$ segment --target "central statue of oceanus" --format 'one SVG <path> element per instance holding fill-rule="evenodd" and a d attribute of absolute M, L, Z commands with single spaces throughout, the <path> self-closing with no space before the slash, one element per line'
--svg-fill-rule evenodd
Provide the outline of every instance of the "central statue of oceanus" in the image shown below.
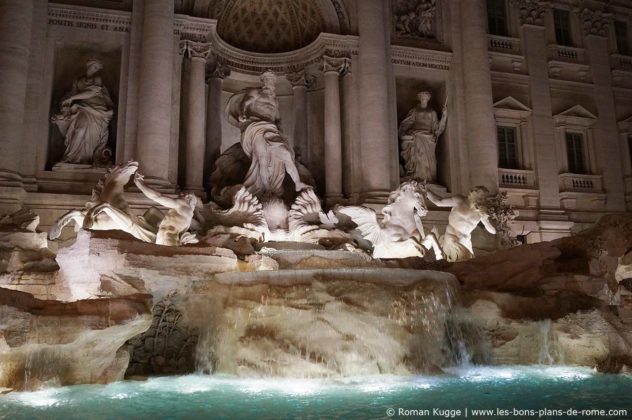
<path fill-rule="evenodd" d="M 272 71 L 267 71 L 261 75 L 262 86 L 258 88 L 248 88 L 232 96 L 229 100 L 225 112 L 229 123 L 239 128 L 241 132 L 241 144 L 244 152 L 251 161 L 249 169 L 243 182 L 244 187 L 252 194 L 261 200 L 276 197 L 281 197 L 283 193 L 283 183 L 286 172 L 294 183 L 296 192 L 309 187 L 301 181 L 294 158 L 294 154 L 290 148 L 287 139 L 278 126 L 280 118 L 275 90 L 276 76 Z"/>

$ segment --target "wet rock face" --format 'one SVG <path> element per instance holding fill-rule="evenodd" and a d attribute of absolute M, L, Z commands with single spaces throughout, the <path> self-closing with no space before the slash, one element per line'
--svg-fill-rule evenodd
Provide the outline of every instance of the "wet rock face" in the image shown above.
<path fill-rule="evenodd" d="M 176 374 L 187 374 L 195 371 L 195 351 L 198 341 L 198 329 L 181 326 L 182 313 L 177 307 L 179 298 L 176 293 L 170 293 L 154 306 L 152 310 L 152 323 L 148 330 L 128 341 L 127 346 L 130 356 L 129 365 L 126 372 L 126 377 L 137 376 Z"/>
<path fill-rule="evenodd" d="M 300 276 L 297 272 L 277 272 L 274 277 L 268 276 L 269 272 L 239 273 L 238 281 L 236 275 L 217 275 L 215 281 L 195 283 L 183 301 L 182 324 L 199 329 L 200 335 L 196 357 L 199 370 L 250 377 L 274 376 L 289 377 L 331 377 L 380 374 L 405 374 L 436 371 L 439 367 L 452 365 L 458 357 L 457 339 L 449 328 L 455 283 L 454 277 L 444 273 L 407 270 L 349 270 L 338 272 L 323 270 L 301 270 Z M 389 283 L 388 276 L 400 275 L 398 279 Z"/>
<path fill-rule="evenodd" d="M 632 215 L 611 215 L 603 218 L 592 228 L 574 236 L 549 242 L 517 247 L 453 265 L 448 270 L 456 275 L 463 287 L 464 322 L 481 331 L 486 343 L 486 358 L 491 363 L 561 363 L 590 366 L 609 372 L 626 369 L 632 357 L 632 295 L 630 287 L 630 251 L 632 247 Z"/>
<path fill-rule="evenodd" d="M 68 303 L 40 300 L 27 293 L 0 288 L 0 386 L 20 390 L 36 389 L 46 385 L 67 385 L 81 383 L 106 383 L 122 378 L 128 363 L 128 354 L 122 346 L 126 340 L 145 330 L 149 325 L 149 297 L 141 295 L 133 297 L 79 301 Z"/>

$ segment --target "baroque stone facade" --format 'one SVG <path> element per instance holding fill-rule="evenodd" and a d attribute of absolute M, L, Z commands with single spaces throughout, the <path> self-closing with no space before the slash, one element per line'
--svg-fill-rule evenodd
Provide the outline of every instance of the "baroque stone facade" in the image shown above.
<path fill-rule="evenodd" d="M 436 142 L 434 191 L 443 198 L 463 194 L 480 185 L 493 192 L 505 192 L 518 214 L 512 228 L 528 242 L 552 239 L 593 224 L 602 213 L 632 210 L 632 57 L 626 47 L 631 43 L 632 8 L 627 1 L 531 0 L 441 0 L 391 1 L 388 8 L 382 0 L 286 0 L 274 2 L 227 0 L 82 1 L 7 0 L 0 10 L 0 89 L 6 105 L 0 111 L 0 213 L 26 206 L 38 214 L 45 229 L 70 209 L 83 208 L 96 181 L 104 174 L 108 163 L 120 165 L 135 159 L 148 187 L 167 196 L 181 190 L 195 193 L 204 201 L 212 198 L 211 174 L 220 155 L 241 140 L 240 128 L 230 124 L 224 113 L 230 97 L 248 87 L 259 86 L 259 76 L 267 71 L 275 72 L 280 129 L 286 137 L 300 171 L 311 174 L 318 194 L 327 206 L 364 204 L 379 209 L 406 174 L 397 130 L 423 89 L 432 95 L 427 108 L 450 113 Z M 99 129 L 99 143 L 113 153 L 97 165 L 83 158 L 81 171 L 71 165 L 58 165 L 67 147 L 52 121 L 74 80 L 84 77 L 83 63 L 95 59 L 103 63 L 98 82 L 112 101 L 112 119 Z M 431 206 L 424 222 L 443 227 L 448 224 L 449 209 Z M 154 204 L 144 195 L 132 192 L 128 200 L 131 211 L 141 214 Z"/>

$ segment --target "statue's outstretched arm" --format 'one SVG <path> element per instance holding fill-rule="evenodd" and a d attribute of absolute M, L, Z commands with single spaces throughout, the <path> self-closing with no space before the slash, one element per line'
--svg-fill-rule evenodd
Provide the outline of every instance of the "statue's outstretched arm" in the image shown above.
<path fill-rule="evenodd" d="M 157 202 L 159 204 L 168 208 L 174 208 L 178 206 L 178 202 L 174 199 L 166 196 L 154 190 L 147 186 L 144 182 L 144 176 L 137 171 L 135 175 L 134 182 L 136 186 L 140 189 L 142 193 L 153 201 Z"/>
<path fill-rule="evenodd" d="M 437 195 L 431 191 L 427 189 L 427 197 L 431 202 L 437 206 L 442 207 L 453 207 L 458 204 L 456 196 L 451 197 L 447 198 L 442 198 Z"/>

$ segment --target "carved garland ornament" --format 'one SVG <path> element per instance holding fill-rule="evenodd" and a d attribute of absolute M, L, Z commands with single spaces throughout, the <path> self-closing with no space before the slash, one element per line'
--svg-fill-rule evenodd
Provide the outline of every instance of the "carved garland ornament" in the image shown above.
<path fill-rule="evenodd" d="M 543 26 L 546 14 L 550 8 L 550 2 L 539 0 L 512 0 L 514 4 L 518 6 L 520 13 L 520 21 L 522 25 L 532 25 Z"/>
<path fill-rule="evenodd" d="M 584 35 L 592 35 L 604 37 L 608 35 L 608 26 L 610 21 L 611 15 L 598 10 L 593 10 L 585 8 L 581 13 L 582 24 Z"/>

